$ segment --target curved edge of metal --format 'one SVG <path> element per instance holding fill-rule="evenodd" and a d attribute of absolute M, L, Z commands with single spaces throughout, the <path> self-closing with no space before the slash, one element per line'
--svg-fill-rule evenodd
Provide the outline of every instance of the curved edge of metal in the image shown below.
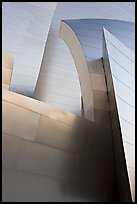
<path fill-rule="evenodd" d="M 61 21 L 59 35 L 64 41 L 67 45 L 70 50 L 76 66 L 79 78 L 80 86 L 83 99 L 84 115 L 84 119 L 85 118 L 91 121 L 94 121 L 94 108 L 93 99 L 92 86 L 90 77 L 89 70 L 87 62 L 82 46 L 78 37 L 71 27 L 65 22 L 63 21 Z"/>

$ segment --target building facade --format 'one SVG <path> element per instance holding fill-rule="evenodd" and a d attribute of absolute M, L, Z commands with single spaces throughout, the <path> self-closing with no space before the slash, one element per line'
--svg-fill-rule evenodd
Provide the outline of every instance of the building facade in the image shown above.
<path fill-rule="evenodd" d="M 128 202 L 135 201 L 135 69 L 134 65 L 135 61 L 134 51 L 135 47 L 134 2 L 47 2 L 43 3 L 33 2 L 4 2 L 3 7 L 3 76 L 2 80 L 3 84 L 3 202 L 29 201 L 55 201 L 76 202 L 80 201 L 93 202 L 108 202 L 121 201 Z"/>

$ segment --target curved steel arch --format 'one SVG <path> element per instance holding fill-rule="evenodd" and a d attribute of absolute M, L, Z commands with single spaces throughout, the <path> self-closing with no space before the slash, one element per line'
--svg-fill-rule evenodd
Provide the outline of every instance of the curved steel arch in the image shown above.
<path fill-rule="evenodd" d="M 123 188 L 121 183 L 120 174 L 125 176 L 124 178 L 127 194 L 130 198 L 132 190 L 132 198 L 134 201 L 134 182 L 131 182 L 131 178 L 135 178 L 128 170 L 129 168 L 126 151 L 128 151 L 127 149 L 123 148 L 124 144 L 124 136 L 122 132 L 122 128 L 119 120 L 119 116 L 118 107 L 115 102 L 117 99 L 114 97 L 111 97 L 113 88 L 113 95 L 115 96 L 115 91 L 119 89 L 121 90 L 120 86 L 115 90 L 113 86 L 113 76 L 111 72 L 110 65 L 106 65 L 104 60 L 101 55 L 104 57 L 105 48 L 103 43 L 103 49 L 100 45 L 102 41 L 104 44 L 103 29 L 106 28 L 118 39 L 115 40 L 110 38 L 110 43 L 115 43 L 111 45 L 114 46 L 113 51 L 123 52 L 120 60 L 123 60 L 132 66 L 131 62 L 126 59 L 125 51 L 124 50 L 134 50 L 134 23 L 129 22 L 112 20 L 102 19 L 80 19 L 76 20 L 66 20 L 61 22 L 60 31 L 60 37 L 65 41 L 69 48 L 72 54 L 78 72 L 83 100 L 84 112 L 84 117 L 89 120 L 93 121 L 99 125 L 98 128 L 102 127 L 107 128 L 112 130 L 112 136 L 110 133 L 108 137 L 113 137 L 115 161 L 115 165 L 117 177 L 117 185 L 119 189 L 119 193 L 120 199 L 123 199 L 121 193 Z M 97 60 L 99 59 L 103 59 L 99 68 L 101 70 L 96 70 L 97 65 L 93 63 L 93 59 Z M 84 36 L 88 37 L 88 45 L 84 45 Z M 97 39 L 96 48 L 92 43 L 92 39 Z M 120 163 L 122 163 L 122 170 L 118 171 Z M 118 157 L 117 150 L 120 152 L 121 158 Z M 126 57 L 130 59 L 135 54 L 131 52 L 131 57 Z M 134 67 L 132 67 L 131 71 L 134 72 Z M 129 65 L 125 65 L 127 70 Z M 112 56 L 116 54 L 113 52 Z M 111 109 L 113 105 L 113 112 Z M 103 53 L 99 52 L 103 50 Z M 112 116 L 113 113 L 116 116 Z M 128 184 L 130 179 L 130 185 Z M 96 29 L 93 27 L 96 26 Z M 111 87 L 111 90 L 108 89 Z M 128 94 L 128 90 L 126 93 Z M 130 154 L 128 157 L 130 158 Z"/>
<path fill-rule="evenodd" d="M 84 113 L 84 117 L 89 120 L 94 121 L 94 116 L 93 99 L 92 86 L 90 77 L 89 72 L 89 70 L 86 58 L 80 42 L 77 35 L 76 34 L 69 25 L 62 21 L 61 23 L 60 36 L 66 43 L 68 46 L 74 59 L 78 73 L 81 89 L 83 99 Z"/>

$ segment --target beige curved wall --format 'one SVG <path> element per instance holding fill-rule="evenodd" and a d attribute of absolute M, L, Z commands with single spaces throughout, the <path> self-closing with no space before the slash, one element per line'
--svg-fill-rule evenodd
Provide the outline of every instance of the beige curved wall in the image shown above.
<path fill-rule="evenodd" d="M 74 59 L 77 70 L 79 76 L 79 80 L 80 82 L 82 95 L 83 99 L 84 117 L 89 120 L 94 121 L 94 114 L 93 97 L 91 80 L 90 78 L 88 65 L 86 60 L 85 55 L 79 40 L 76 35 L 72 28 L 68 26 L 65 22 L 62 21 L 61 23 L 60 32 L 60 36 L 65 42 L 67 44 Z"/>
<path fill-rule="evenodd" d="M 2 88 L 9 90 L 10 88 L 12 74 L 13 66 L 13 57 L 10 55 L 3 54 L 2 57 Z"/>
<path fill-rule="evenodd" d="M 102 201 L 100 200 L 109 201 L 114 199 L 113 195 L 115 191 L 114 184 L 113 154 L 112 149 L 112 141 L 109 135 L 108 129 L 99 129 L 97 125 L 92 123 L 73 114 L 59 109 L 51 105 L 11 92 L 7 90 L 3 90 L 3 113 L 2 117 L 3 123 L 3 149 L 3 201 L 8 201 L 12 202 L 21 201 L 57 201 Z M 102 138 L 102 133 L 107 134 L 107 138 Z M 30 188 L 33 183 L 34 187 Z M 109 196 L 107 193 L 109 190 Z"/>
<path fill-rule="evenodd" d="M 111 131 L 106 128 L 98 128 L 98 124 L 94 123 L 68 112 L 66 112 L 56 107 L 4 89 L 2 91 L 2 143 L 2 174 L 2 185 L 3 201 L 6 202 L 43 202 L 52 201 L 57 202 L 62 201 L 67 202 L 72 201 L 76 202 L 83 201 L 110 201 L 114 199 L 115 188 L 113 188 L 114 184 L 114 170 L 113 161 L 112 140 L 109 136 Z M 106 138 L 102 137 L 102 133 L 106 135 Z M 109 190 L 109 196 L 107 193 Z"/>

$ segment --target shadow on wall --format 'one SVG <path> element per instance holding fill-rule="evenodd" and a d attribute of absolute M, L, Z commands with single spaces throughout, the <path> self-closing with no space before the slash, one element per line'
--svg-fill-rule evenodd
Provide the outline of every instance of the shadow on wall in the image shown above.
<path fill-rule="evenodd" d="M 61 191 L 65 191 L 65 197 L 67 202 L 71 201 L 78 202 L 111 202 L 118 201 L 117 189 L 116 184 L 114 168 L 113 150 L 112 145 L 112 140 L 111 142 L 112 137 L 110 129 L 100 128 L 100 124 L 93 124 L 91 123 L 93 129 L 93 133 L 92 133 L 85 135 L 86 139 L 83 152 L 78 156 L 78 163 L 76 169 L 77 170 L 73 172 L 75 176 L 73 180 L 71 181 L 66 181 Z"/>

